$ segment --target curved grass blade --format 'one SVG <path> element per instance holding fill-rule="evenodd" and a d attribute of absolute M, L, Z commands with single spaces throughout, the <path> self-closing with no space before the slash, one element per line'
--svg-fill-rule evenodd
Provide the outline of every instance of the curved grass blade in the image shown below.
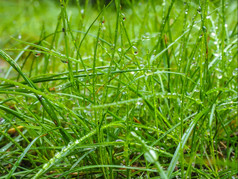
<path fill-rule="evenodd" d="M 15 163 L 11 170 L 10 171 L 7 177 L 6 178 L 6 179 L 10 179 L 12 176 L 12 175 L 17 168 L 21 162 L 23 158 L 27 153 L 31 147 L 40 136 L 39 136 L 35 138 L 25 149 L 18 159 Z"/>
<path fill-rule="evenodd" d="M 176 152 L 175 150 L 174 156 L 171 161 L 167 171 L 167 175 L 170 179 L 172 175 L 172 171 L 173 172 L 180 155 L 180 152 L 181 148 L 184 148 L 186 141 L 187 143 L 188 138 L 190 135 L 193 129 L 194 128 L 198 121 L 203 115 L 207 114 L 210 109 L 208 108 L 209 109 L 205 109 L 199 113 L 197 115 L 193 120 L 188 128 L 184 134 L 181 140 L 181 141 L 177 147 Z"/>
<path fill-rule="evenodd" d="M 55 154 L 55 156 L 49 160 L 49 162 L 43 165 L 43 166 L 37 173 L 33 178 L 34 179 L 36 179 L 40 177 L 48 170 L 54 165 L 64 158 L 67 155 L 72 151 L 75 147 L 86 139 L 90 137 L 95 134 L 98 131 L 94 130 L 93 131 L 89 133 L 83 137 L 74 141 L 74 142 L 68 144 L 68 146 L 60 151 L 59 153 Z M 111 127 L 117 126 L 122 127 L 124 127 L 122 123 L 121 122 L 117 122 L 111 123 L 107 125 L 102 126 L 101 130 Z"/>

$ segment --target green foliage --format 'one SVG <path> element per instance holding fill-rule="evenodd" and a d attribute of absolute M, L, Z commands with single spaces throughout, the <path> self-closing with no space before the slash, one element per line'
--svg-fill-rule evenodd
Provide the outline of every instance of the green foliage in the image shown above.
<path fill-rule="evenodd" d="M 228 178 L 237 177 L 238 140 L 237 95 L 238 70 L 237 57 L 237 3 L 231 0 L 211 1 L 206 0 L 190 1 L 150 1 L 123 1 L 117 0 L 104 4 L 104 1 L 96 1 L 93 7 L 91 1 L 45 1 L 35 0 L 10 1 L 2 0 L 0 4 L 0 126 L 0 178 L 159 178 Z"/>

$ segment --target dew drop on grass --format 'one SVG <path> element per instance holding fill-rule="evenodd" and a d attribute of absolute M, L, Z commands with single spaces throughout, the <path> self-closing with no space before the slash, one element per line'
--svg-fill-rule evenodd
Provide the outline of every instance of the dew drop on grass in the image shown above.
<path fill-rule="evenodd" d="M 40 51 L 35 51 L 34 54 L 36 58 L 37 56 L 37 58 L 41 55 Z"/>
<path fill-rule="evenodd" d="M 120 48 L 119 47 L 118 52 L 121 52 L 123 50 Z"/>
<path fill-rule="evenodd" d="M 210 34 L 213 36 L 217 36 L 216 35 L 214 32 Z"/>
<path fill-rule="evenodd" d="M 133 52 L 135 56 L 136 55 L 138 54 L 138 50 L 135 46 L 131 47 L 133 48 Z"/>
<path fill-rule="evenodd" d="M 122 19 L 124 22 L 126 19 L 126 18 L 125 14 L 121 13 Z"/>
<path fill-rule="evenodd" d="M 195 89 L 194 92 L 198 93 L 200 91 L 197 89 Z"/>
<path fill-rule="evenodd" d="M 149 35 L 148 37 L 145 33 L 145 35 L 142 35 L 142 41 L 146 40 L 150 40 Z"/>
<path fill-rule="evenodd" d="M 58 152 L 55 154 L 55 158 L 60 158 L 61 154 L 62 153 Z"/>
<path fill-rule="evenodd" d="M 232 74 L 234 75 L 232 76 L 237 76 L 238 74 L 238 68 L 235 68 Z"/>
<path fill-rule="evenodd" d="M 84 9 L 81 9 L 80 13 L 81 11 L 81 14 L 84 14 Z"/>
<path fill-rule="evenodd" d="M 212 17 L 208 16 L 207 15 L 206 19 L 210 19 Z"/>
<path fill-rule="evenodd" d="M 119 139 L 117 139 L 116 142 L 125 142 L 123 140 Z"/>
<path fill-rule="evenodd" d="M 217 76 L 218 79 L 222 79 L 223 76 L 221 74 Z"/>
<path fill-rule="evenodd" d="M 200 13 L 201 15 L 201 7 L 199 7 L 197 11 L 199 15 Z"/>
<path fill-rule="evenodd" d="M 147 161 L 151 163 L 155 163 L 158 159 L 158 155 L 156 151 L 152 150 L 150 150 L 144 154 L 145 157 Z"/>
<path fill-rule="evenodd" d="M 21 39 L 23 37 L 20 35 L 18 35 L 18 39 Z"/>
<path fill-rule="evenodd" d="M 150 34 L 149 32 L 148 32 L 145 33 L 146 38 L 148 38 L 149 40 Z"/>

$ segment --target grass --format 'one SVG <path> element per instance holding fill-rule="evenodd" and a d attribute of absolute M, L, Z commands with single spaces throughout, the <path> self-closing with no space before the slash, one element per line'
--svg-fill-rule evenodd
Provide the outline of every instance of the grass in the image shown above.
<path fill-rule="evenodd" d="M 206 0 L 188 1 L 126 1 L 114 0 L 105 7 L 100 0 L 92 7 L 88 1 L 81 5 L 78 0 L 72 5 L 65 1 L 1 1 L 0 26 L 0 134 L 0 178 L 201 178 L 238 178 L 238 152 L 237 83 L 238 78 L 237 49 L 237 3 L 231 0 L 211 1 Z"/>

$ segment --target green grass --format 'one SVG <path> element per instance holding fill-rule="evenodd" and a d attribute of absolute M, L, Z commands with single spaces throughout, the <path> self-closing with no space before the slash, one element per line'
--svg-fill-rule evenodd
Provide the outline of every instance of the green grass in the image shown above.
<path fill-rule="evenodd" d="M 231 0 L 165 1 L 126 1 L 114 0 L 105 7 L 100 0 L 92 7 L 90 3 L 80 4 L 76 0 L 74 6 L 67 1 L 10 1 L 2 0 L 0 4 L 0 148 L 0 178 L 154 178 L 238 178 L 238 123 L 237 110 L 238 106 L 237 87 L 238 78 L 237 49 L 237 3 Z"/>

